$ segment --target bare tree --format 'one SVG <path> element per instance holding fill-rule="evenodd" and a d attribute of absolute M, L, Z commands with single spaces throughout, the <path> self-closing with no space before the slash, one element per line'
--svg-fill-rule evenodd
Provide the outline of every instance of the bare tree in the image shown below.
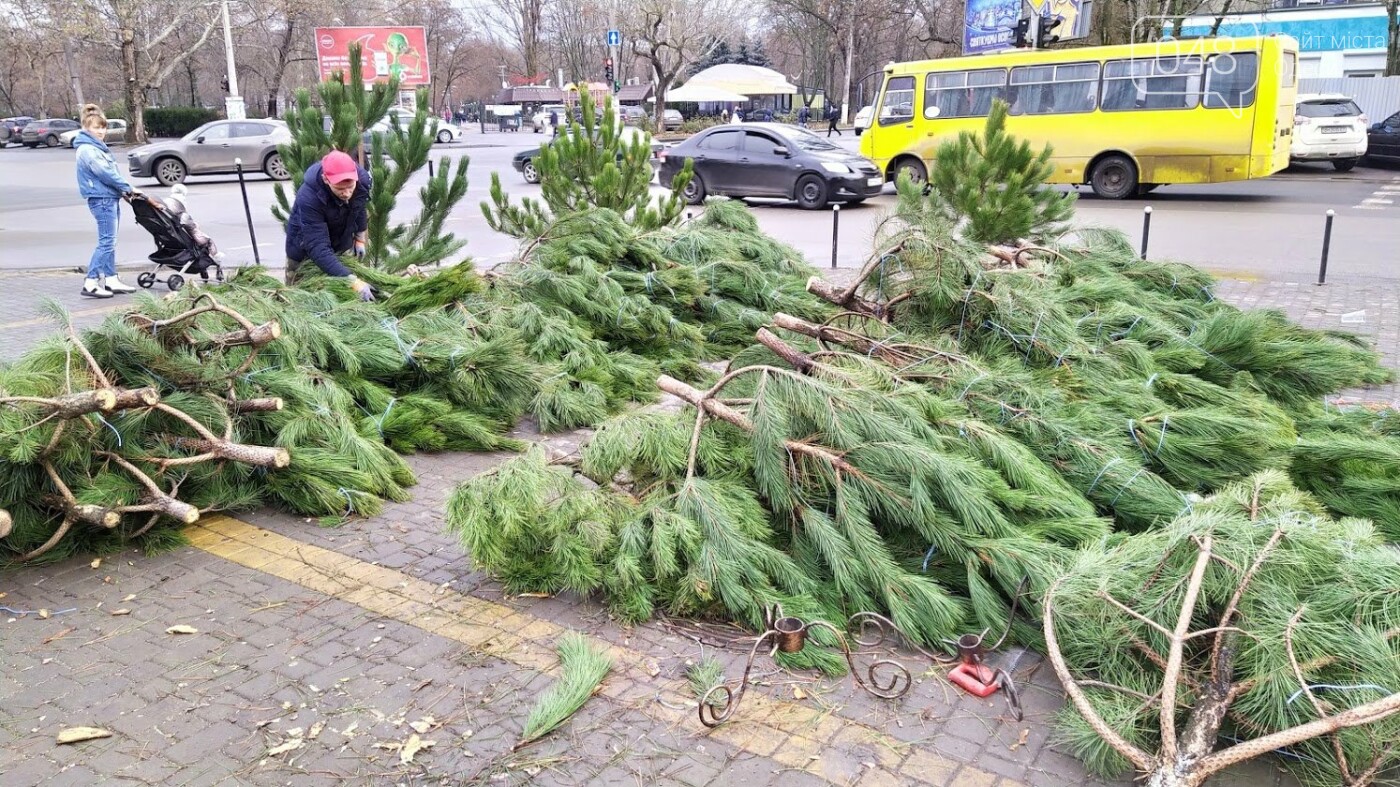
<path fill-rule="evenodd" d="M 502 38 L 517 49 L 523 65 L 523 76 L 533 79 L 541 73 L 542 61 L 541 36 L 545 14 L 546 0 L 484 0 L 476 13 L 477 20 L 485 31 L 500 31 Z"/>
<path fill-rule="evenodd" d="M 620 5 L 618 10 L 623 36 L 630 44 L 631 53 L 650 70 L 655 91 L 655 122 L 661 127 L 666 93 L 672 83 L 690 63 L 708 54 L 719 42 L 738 35 L 743 21 L 743 5 L 741 0 L 642 0 Z"/>
<path fill-rule="evenodd" d="M 554 0 L 547 8 L 544 23 L 547 50 L 553 63 L 563 70 L 567 80 L 576 82 L 594 75 L 600 71 L 606 52 L 603 33 L 612 23 L 605 7 L 594 0 Z"/>

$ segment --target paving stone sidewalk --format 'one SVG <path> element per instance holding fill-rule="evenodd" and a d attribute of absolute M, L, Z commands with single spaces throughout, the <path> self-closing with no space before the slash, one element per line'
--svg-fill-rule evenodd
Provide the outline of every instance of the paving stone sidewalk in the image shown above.
<path fill-rule="evenodd" d="M 904 654 L 917 682 L 901 701 L 877 701 L 843 681 L 779 672 L 764 658 L 755 665 L 759 680 L 730 723 L 710 732 L 700 725 L 683 681 L 686 665 L 715 654 L 733 681 L 741 671 L 748 644 L 739 630 L 672 620 L 621 628 L 597 604 L 577 597 L 511 598 L 472 565 L 442 525 L 442 504 L 453 485 L 500 462 L 500 454 L 413 456 L 420 482 L 411 501 L 389 505 L 382 515 L 332 528 L 275 511 L 244 512 L 234 519 L 211 517 L 187 531 L 193 545 L 152 557 L 128 550 L 93 565 L 90 557 L 0 574 L 0 784 L 9 787 L 33 785 L 420 785 L 812 785 L 1130 785 L 1132 779 L 1091 779 L 1051 734 L 1063 696 L 1050 671 L 1034 654 L 1015 650 L 1002 657 L 1022 687 L 1025 721 L 1014 722 L 997 696 L 977 701 L 950 687 L 926 662 Z M 1242 306 L 1281 308 L 1306 326 L 1344 329 L 1373 336 L 1390 367 L 1400 365 L 1400 281 L 1311 284 L 1222 281 L 1217 296 Z M 551 737 L 513 751 L 533 700 L 558 677 L 552 644 L 570 628 L 609 646 L 616 665 L 598 695 Z M 1214 784 L 1277 787 L 1296 783 L 1271 759 L 1229 773 Z M 109 729 L 113 737 L 67 746 L 53 743 L 59 729 L 81 725 Z M 29 345 L 23 334 L 0 333 L 0 358 L 13 358 Z M 0 315 L 25 319 L 13 306 L 11 280 L 0 280 Z M 1400 399 L 1394 384 L 1345 396 L 1389 401 Z M 587 435 L 556 435 L 545 441 L 566 449 Z M 194 635 L 166 633 L 178 624 L 199 630 Z"/>

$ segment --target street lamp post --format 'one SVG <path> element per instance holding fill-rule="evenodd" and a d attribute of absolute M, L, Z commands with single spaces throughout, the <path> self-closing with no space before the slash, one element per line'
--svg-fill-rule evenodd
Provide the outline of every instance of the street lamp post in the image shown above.
<path fill-rule="evenodd" d="M 230 23 L 228 0 L 222 0 L 222 18 L 226 53 L 228 88 L 228 93 L 225 98 L 226 108 L 226 115 L 229 120 L 241 120 L 246 118 L 244 101 L 239 92 Z"/>

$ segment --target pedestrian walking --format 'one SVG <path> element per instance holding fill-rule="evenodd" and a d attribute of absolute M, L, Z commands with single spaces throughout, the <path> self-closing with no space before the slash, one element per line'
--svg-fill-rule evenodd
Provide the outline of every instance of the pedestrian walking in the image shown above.
<path fill-rule="evenodd" d="M 549 121 L 551 128 L 553 137 L 557 137 L 559 132 L 559 123 L 560 119 L 557 109 L 551 109 L 549 117 Z"/>
<path fill-rule="evenodd" d="M 366 252 L 368 219 L 367 207 L 372 186 L 372 176 L 342 151 L 332 151 L 307 169 L 286 225 L 287 284 L 295 284 L 299 267 L 308 259 L 329 276 L 346 278 L 350 286 L 363 301 L 374 301 L 373 291 L 368 283 L 361 280 L 340 261 L 337 255 L 351 253 L 362 260 Z"/>
<path fill-rule="evenodd" d="M 806 129 L 810 116 L 810 108 L 804 104 L 799 110 L 797 117 L 799 125 Z"/>
<path fill-rule="evenodd" d="M 721 123 L 726 125 L 729 121 L 729 113 L 727 107 L 726 108 L 722 108 L 720 118 L 721 116 Z"/>
<path fill-rule="evenodd" d="M 837 124 L 840 114 L 837 106 L 834 104 L 827 108 L 825 116 L 829 123 L 827 131 L 827 137 L 831 136 L 834 131 L 838 136 L 842 135 L 841 130 L 837 128 Z"/>
<path fill-rule="evenodd" d="M 114 294 L 133 293 L 137 289 L 120 281 L 116 268 L 115 247 L 120 215 L 119 200 L 140 194 L 125 179 L 118 169 L 111 151 L 104 142 L 109 121 L 95 103 L 83 106 L 81 118 L 82 127 L 73 144 L 76 149 L 76 177 L 79 190 L 96 222 L 98 239 L 90 259 L 81 295 L 94 298 L 111 298 Z"/>

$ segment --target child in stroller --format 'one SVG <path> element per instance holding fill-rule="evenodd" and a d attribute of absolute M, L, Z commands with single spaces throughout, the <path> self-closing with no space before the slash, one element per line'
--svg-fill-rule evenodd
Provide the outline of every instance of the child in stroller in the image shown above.
<path fill-rule="evenodd" d="M 137 222 L 151 234 L 158 249 L 147 257 L 155 264 L 153 270 L 142 273 L 137 278 L 138 286 L 149 288 L 159 281 L 163 281 L 174 292 L 184 286 L 186 275 L 197 274 L 207 283 L 211 268 L 220 282 L 225 278 L 219 261 L 224 257 L 207 235 L 203 233 L 190 215 L 186 206 L 187 191 L 183 184 L 177 184 L 172 190 L 171 196 L 162 201 L 143 195 L 133 196 L 130 200 Z M 162 267 L 176 269 L 164 279 L 159 278 L 158 273 Z"/>

